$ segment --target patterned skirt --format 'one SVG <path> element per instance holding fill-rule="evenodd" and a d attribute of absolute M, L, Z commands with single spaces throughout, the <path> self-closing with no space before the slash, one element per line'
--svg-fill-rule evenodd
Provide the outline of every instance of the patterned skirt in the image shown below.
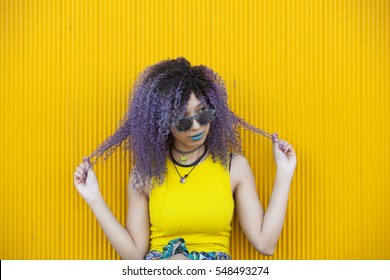
<path fill-rule="evenodd" d="M 185 245 L 185 242 L 183 238 L 178 238 L 171 240 L 163 249 L 163 253 L 156 250 L 149 251 L 146 255 L 145 260 L 160 260 L 167 259 L 177 254 L 182 254 L 192 260 L 231 260 L 231 256 L 224 252 L 197 252 L 195 251 L 189 252 Z"/>

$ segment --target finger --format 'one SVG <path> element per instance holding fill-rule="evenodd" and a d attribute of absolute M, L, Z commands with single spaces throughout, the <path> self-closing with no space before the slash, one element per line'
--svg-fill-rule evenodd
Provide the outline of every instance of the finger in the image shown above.
<path fill-rule="evenodd" d="M 285 140 L 276 138 L 279 144 L 277 147 L 278 147 L 285 153 L 287 152 L 288 148 L 288 147 L 290 144 Z"/>
<path fill-rule="evenodd" d="M 83 159 L 81 163 L 78 165 L 82 167 L 88 174 L 89 168 L 90 170 L 91 163 L 87 157 L 83 157 Z"/>
<path fill-rule="evenodd" d="M 87 172 L 88 171 L 84 162 L 81 162 L 78 167 L 79 167 L 85 172 Z"/>
<path fill-rule="evenodd" d="M 287 150 L 287 146 L 286 142 L 281 140 L 282 139 L 279 139 L 277 147 L 284 152 Z"/>
<path fill-rule="evenodd" d="M 285 154 L 286 154 L 291 146 L 287 141 L 282 141 L 281 143 L 282 147 L 280 147 Z"/>
<path fill-rule="evenodd" d="M 77 177 L 74 181 L 74 182 L 76 186 L 80 184 L 84 183 L 84 181 L 82 179 L 78 178 Z"/>
<path fill-rule="evenodd" d="M 78 179 L 82 182 L 84 182 L 86 178 L 86 176 L 82 173 L 76 171 L 74 175 L 74 178 L 75 180 Z"/>
<path fill-rule="evenodd" d="M 80 175 L 82 177 L 87 178 L 88 174 L 88 171 L 85 170 L 85 168 L 81 168 L 80 166 L 76 168 L 76 170 Z"/>
<path fill-rule="evenodd" d="M 81 165 L 77 167 L 76 170 L 81 173 L 86 171 L 85 170 L 85 169 L 81 167 Z"/>
<path fill-rule="evenodd" d="M 288 147 L 288 152 L 294 154 L 295 152 L 292 145 L 290 144 Z"/>
<path fill-rule="evenodd" d="M 277 132 L 271 135 L 272 136 L 272 140 L 274 148 L 277 148 L 279 143 L 278 133 Z"/>
<path fill-rule="evenodd" d="M 279 143 L 279 148 L 284 152 L 288 151 L 287 150 L 287 148 L 285 144 L 281 143 Z"/>
<path fill-rule="evenodd" d="M 83 177 L 87 177 L 87 174 L 89 174 L 85 171 L 86 170 L 80 167 L 77 167 L 76 169 L 79 174 Z"/>
<path fill-rule="evenodd" d="M 275 149 L 277 149 L 278 148 L 283 150 L 285 147 L 283 143 L 281 143 L 281 141 L 278 137 L 278 132 L 276 132 L 271 135 L 272 137 L 273 144 Z"/>
<path fill-rule="evenodd" d="M 88 171 L 92 165 L 91 164 L 90 159 L 87 157 L 83 157 L 83 160 L 87 170 Z"/>
<path fill-rule="evenodd" d="M 271 135 L 273 143 L 278 142 L 279 138 L 278 140 L 278 132 L 276 132 Z"/>
<path fill-rule="evenodd" d="M 82 183 L 84 183 L 85 180 L 83 179 L 81 175 L 76 172 L 75 171 L 74 178 L 75 185 Z"/>
<path fill-rule="evenodd" d="M 81 172 L 78 170 L 77 169 L 74 173 L 75 176 L 82 178 L 83 177 L 82 173 L 83 174 L 82 170 Z"/>

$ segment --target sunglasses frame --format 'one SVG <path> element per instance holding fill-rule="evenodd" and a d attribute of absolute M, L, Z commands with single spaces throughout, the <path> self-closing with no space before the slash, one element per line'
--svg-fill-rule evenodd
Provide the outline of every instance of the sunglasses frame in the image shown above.
<path fill-rule="evenodd" d="M 174 122 L 171 124 L 180 132 L 185 132 L 191 129 L 193 122 L 194 118 L 197 121 L 200 126 L 205 126 L 209 124 L 213 121 L 215 114 L 216 110 L 214 109 L 206 109 L 202 110 L 197 114 L 193 116 L 189 117 L 183 117 L 179 118 Z M 199 123 L 199 116 L 205 112 L 210 112 L 210 118 L 211 118 L 209 123 L 203 125 Z M 182 119 L 187 119 L 191 122 L 191 126 L 187 129 L 186 130 L 182 130 L 178 129 L 179 124 Z"/>

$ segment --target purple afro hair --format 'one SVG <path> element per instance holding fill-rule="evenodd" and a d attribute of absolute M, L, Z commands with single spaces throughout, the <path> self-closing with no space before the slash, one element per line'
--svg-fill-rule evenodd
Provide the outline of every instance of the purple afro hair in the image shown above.
<path fill-rule="evenodd" d="M 169 146 L 172 140 L 170 129 L 172 121 L 184 114 L 192 91 L 199 100 L 216 110 L 215 116 L 210 125 L 209 134 L 205 142 L 214 161 L 218 161 L 227 168 L 230 153 L 242 153 L 241 144 L 238 128 L 240 126 L 270 138 L 269 134 L 247 123 L 242 119 L 238 117 L 229 109 L 227 101 L 227 93 L 222 79 L 208 67 L 202 65 L 193 67 L 185 58 L 180 57 L 176 59 L 162 61 L 145 69 L 137 78 L 131 93 L 127 111 L 115 133 L 105 140 L 88 158 L 96 157 L 94 165 L 102 155 L 105 161 L 114 151 L 119 146 L 124 143 L 124 150 L 131 150 L 134 178 L 133 187 L 140 190 L 146 185 L 153 183 L 162 184 L 166 171 L 166 161 L 169 151 Z"/>

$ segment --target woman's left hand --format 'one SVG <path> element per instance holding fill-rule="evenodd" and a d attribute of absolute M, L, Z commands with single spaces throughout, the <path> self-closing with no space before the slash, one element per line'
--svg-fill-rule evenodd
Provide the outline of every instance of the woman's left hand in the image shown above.
<path fill-rule="evenodd" d="M 292 175 L 294 172 L 297 162 L 296 155 L 294 150 L 291 144 L 290 145 L 287 141 L 278 138 L 278 133 L 274 133 L 273 135 L 272 133 L 273 143 L 273 152 L 276 165 L 278 170 L 284 172 L 290 173 Z"/>

